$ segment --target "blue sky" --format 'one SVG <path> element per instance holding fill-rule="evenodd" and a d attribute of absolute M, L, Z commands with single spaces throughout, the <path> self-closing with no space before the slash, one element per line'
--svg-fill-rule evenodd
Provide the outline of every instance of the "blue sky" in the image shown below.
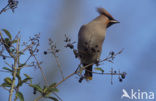
<path fill-rule="evenodd" d="M 118 51 L 124 48 L 124 52 L 120 55 L 116 57 L 114 64 L 106 63 L 101 65 L 103 66 L 105 71 L 110 71 L 110 68 L 115 68 L 113 69 L 124 71 L 128 73 L 127 77 L 122 83 L 118 82 L 117 77 L 114 77 L 114 83 L 112 86 L 110 83 L 110 76 L 94 75 L 93 80 L 88 82 L 78 83 L 78 77 L 74 76 L 66 81 L 58 87 L 60 90 L 58 94 L 64 101 L 105 101 L 112 101 L 116 100 L 121 101 L 126 99 L 121 99 L 122 89 L 126 89 L 128 91 L 132 89 L 144 91 L 152 91 L 156 93 L 156 83 L 155 79 L 156 73 L 155 74 L 156 58 L 155 52 L 156 50 L 156 27 L 155 29 L 156 23 L 156 1 L 152 0 L 88 0 L 25 0 L 27 1 L 21 0 L 17 8 L 13 14 L 10 10 L 0 15 L 0 29 L 4 28 L 7 29 L 15 35 L 19 31 L 21 31 L 22 39 L 23 41 L 27 41 L 29 37 L 37 33 L 41 33 L 41 40 L 40 53 L 37 57 L 43 62 L 44 71 L 48 79 L 49 83 L 61 81 L 61 77 L 56 67 L 55 59 L 51 56 L 45 56 L 41 53 L 48 48 L 48 38 L 50 37 L 55 40 L 59 48 L 63 50 L 59 53 L 59 58 L 63 69 L 66 76 L 73 72 L 79 63 L 79 60 L 75 59 L 73 54 L 71 50 L 67 49 L 63 49 L 64 43 L 64 34 L 67 34 L 73 38 L 71 39 L 77 41 L 77 34 L 81 25 L 85 24 L 95 18 L 99 14 L 95 11 L 97 7 L 103 7 L 109 11 L 115 19 L 117 19 L 121 23 L 111 26 L 107 31 L 107 35 L 103 46 L 103 50 L 102 54 L 101 59 L 105 57 L 111 50 Z M 43 84 L 43 80 L 39 71 L 35 69 L 25 69 L 21 72 L 26 72 L 34 78 L 34 83 L 39 83 Z M 32 101 L 36 96 L 32 95 L 32 89 L 27 86 L 25 86 L 21 89 L 25 96 L 26 101 Z M 8 98 L 8 94 L 4 89 L 0 88 L 0 101 L 6 101 Z M 0 0 L 0 8 L 3 8 L 7 2 L 3 0 Z M 2 83 L 3 79 L 6 75 L 5 73 L 0 73 L 0 83 Z M 4 63 L 0 63 L 0 67 L 2 67 Z M 0 62 L 3 62 L 1 58 Z"/>

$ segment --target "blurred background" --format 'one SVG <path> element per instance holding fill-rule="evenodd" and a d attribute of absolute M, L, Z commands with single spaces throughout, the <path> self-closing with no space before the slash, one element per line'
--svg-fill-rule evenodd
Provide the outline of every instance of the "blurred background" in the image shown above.
<path fill-rule="evenodd" d="M 0 15 L 0 30 L 4 28 L 9 30 L 12 34 L 16 35 L 20 30 L 22 38 L 22 41 L 28 41 L 29 37 L 37 33 L 41 33 L 40 46 L 40 54 L 38 54 L 39 61 L 43 61 L 42 66 L 48 80 L 48 83 L 58 82 L 61 80 L 61 76 L 56 65 L 55 58 L 51 55 L 44 56 L 43 51 L 50 47 L 48 47 L 48 38 L 52 38 L 56 42 L 59 49 L 61 49 L 60 53 L 58 54 L 61 65 L 62 66 L 64 75 L 66 76 L 73 72 L 77 67 L 79 63 L 79 60 L 75 58 L 71 50 L 63 48 L 65 44 L 64 41 L 65 37 L 63 36 L 66 34 L 72 38 L 72 40 L 77 42 L 77 37 L 79 29 L 82 25 L 87 23 L 99 15 L 96 11 L 96 7 L 102 7 L 109 11 L 115 19 L 121 22 L 114 25 L 107 30 L 107 35 L 103 46 L 103 50 L 101 58 L 102 59 L 107 56 L 110 51 L 118 51 L 124 48 L 123 53 L 115 58 L 114 64 L 108 63 L 104 63 L 100 66 L 104 68 L 105 72 L 109 72 L 113 68 L 117 70 L 123 71 L 127 72 L 127 76 L 125 80 L 121 83 L 118 81 L 118 77 L 114 75 L 113 84 L 112 86 L 110 82 L 112 77 L 105 75 L 93 75 L 93 80 L 86 82 L 85 79 L 82 83 L 78 83 L 79 77 L 75 75 L 58 86 L 59 91 L 57 94 L 65 101 L 124 101 L 128 99 L 121 99 L 122 89 L 126 89 L 129 93 L 131 89 L 149 92 L 156 92 L 156 54 L 155 56 L 156 48 L 156 0 L 19 0 L 19 4 L 17 8 L 13 14 L 10 9 Z M 38 83 L 41 85 L 45 85 L 41 75 L 39 69 L 29 68 L 25 68 L 22 72 L 28 74 L 33 77 L 33 83 Z M 25 101 L 32 101 L 40 94 L 33 95 L 33 89 L 25 85 L 19 90 L 24 93 Z M 1 88 L 0 89 L 0 101 L 8 101 L 8 92 Z M 2 83 L 4 78 L 10 74 L 0 72 L 0 84 Z M 7 0 L 0 0 L 0 10 L 7 4 Z M 0 67 L 4 66 L 2 57 L 0 59 Z M 40 101 L 48 101 L 50 100 L 43 99 Z M 144 99 L 140 101 L 146 101 Z"/>

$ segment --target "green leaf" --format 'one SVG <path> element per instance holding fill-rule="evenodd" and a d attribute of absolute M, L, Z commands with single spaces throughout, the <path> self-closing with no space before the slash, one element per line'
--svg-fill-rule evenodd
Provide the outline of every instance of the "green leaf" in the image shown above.
<path fill-rule="evenodd" d="M 9 38 L 5 38 L 4 41 L 5 41 L 5 45 L 9 48 L 11 45 L 10 39 Z"/>
<path fill-rule="evenodd" d="M 48 88 L 44 86 L 43 91 L 43 93 L 47 93 L 48 89 Z"/>
<path fill-rule="evenodd" d="M 31 81 L 32 83 L 31 78 L 24 78 L 26 79 L 22 80 L 22 84 L 25 83 L 30 80 L 30 83 Z"/>
<path fill-rule="evenodd" d="M 57 92 L 60 91 L 56 88 L 55 87 L 56 83 L 51 84 L 49 87 L 44 87 L 43 92 L 43 96 L 50 96 L 48 95 L 53 92 Z"/>
<path fill-rule="evenodd" d="M 20 101 L 24 101 L 24 97 L 22 93 L 21 92 L 17 92 L 16 95 L 20 100 Z"/>
<path fill-rule="evenodd" d="M 9 31 L 5 29 L 2 29 L 9 38 L 11 41 L 12 39 L 12 37 Z"/>
<path fill-rule="evenodd" d="M 14 40 L 10 42 L 13 44 L 18 42 L 16 41 L 18 40 Z"/>
<path fill-rule="evenodd" d="M 5 87 L 11 87 L 11 84 L 4 83 L 0 85 L 0 86 Z"/>
<path fill-rule="evenodd" d="M 104 73 L 104 70 L 101 68 L 98 67 L 96 68 L 93 69 L 103 72 L 101 73 Z"/>
<path fill-rule="evenodd" d="M 56 83 L 51 84 L 48 88 L 48 91 L 51 92 L 58 92 L 59 90 L 55 87 Z"/>
<path fill-rule="evenodd" d="M 56 88 L 55 88 L 51 87 L 53 88 L 48 88 L 48 91 L 51 92 L 58 92 L 60 91 Z"/>
<path fill-rule="evenodd" d="M 20 51 L 20 52 L 18 53 L 23 55 L 24 53 Z"/>
<path fill-rule="evenodd" d="M 35 84 L 33 84 L 35 85 L 31 84 L 28 86 L 35 88 L 37 92 L 38 90 L 41 94 L 43 92 L 41 87 L 39 85 Z"/>
<path fill-rule="evenodd" d="M 1 68 L 10 72 L 12 72 L 12 70 L 7 67 L 5 67 Z"/>
<path fill-rule="evenodd" d="M 27 80 L 28 79 L 32 84 L 32 79 L 29 75 L 25 74 L 24 74 Z"/>
<path fill-rule="evenodd" d="M 10 86 L 12 83 L 12 82 L 11 78 L 8 77 L 4 79 L 5 83 L 9 84 Z"/>
<path fill-rule="evenodd" d="M 25 62 L 24 64 L 20 64 L 19 67 L 22 67 L 26 65 Z"/>
<path fill-rule="evenodd" d="M 57 98 L 50 96 L 48 97 L 46 97 L 54 101 L 59 101 Z"/>
<path fill-rule="evenodd" d="M 55 86 L 56 84 L 57 83 L 53 83 L 49 86 L 50 88 Z"/>
<path fill-rule="evenodd" d="M 25 74 L 23 75 L 27 78 L 31 78 L 32 79 L 29 75 Z"/>

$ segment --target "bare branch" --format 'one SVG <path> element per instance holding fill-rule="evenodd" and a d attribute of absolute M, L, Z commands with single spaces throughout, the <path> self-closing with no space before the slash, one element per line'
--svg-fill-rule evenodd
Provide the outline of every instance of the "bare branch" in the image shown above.
<path fill-rule="evenodd" d="M 16 7 L 17 9 L 18 1 L 16 0 L 8 0 L 8 3 L 0 12 L 1 15 L 4 11 L 5 12 L 9 9 L 11 9 L 13 13 Z"/>
<path fill-rule="evenodd" d="M 35 55 L 32 56 L 35 58 L 35 59 L 40 70 L 43 78 L 45 82 L 46 86 L 48 86 L 48 82 L 44 73 L 41 66 L 40 65 L 40 64 Z"/>
<path fill-rule="evenodd" d="M 59 70 L 62 77 L 63 80 L 64 78 L 63 71 L 60 64 L 58 57 L 58 56 L 55 54 L 59 52 L 59 49 L 56 48 L 56 44 L 50 39 L 49 40 L 50 50 L 49 48 L 50 51 L 53 55 L 55 59 Z"/>

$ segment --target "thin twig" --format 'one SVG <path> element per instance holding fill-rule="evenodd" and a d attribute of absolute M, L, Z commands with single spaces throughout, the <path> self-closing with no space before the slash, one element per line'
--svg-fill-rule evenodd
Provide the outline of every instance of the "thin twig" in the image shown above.
<path fill-rule="evenodd" d="M 113 68 L 111 68 L 111 85 L 113 85 L 113 77 L 112 72 L 113 74 Z"/>
<path fill-rule="evenodd" d="M 27 58 L 27 60 L 24 62 L 24 64 L 27 64 L 28 61 L 30 60 L 30 58 L 33 56 L 33 54 L 30 54 L 30 56 Z M 39 43 L 38 43 L 32 53 L 34 53 L 39 45 Z M 30 47 L 31 44 L 30 45 L 28 45 L 29 48 L 27 49 L 32 48 Z M 25 51 L 25 49 L 21 51 L 24 52 Z M 26 49 L 26 50 L 28 50 Z"/>
<path fill-rule="evenodd" d="M 13 68 L 12 67 L 8 62 L 4 61 L 6 65 L 7 64 L 9 67 Z"/>
<path fill-rule="evenodd" d="M 0 11 L 0 15 L 1 14 L 7 10 L 7 7 L 9 7 L 9 4 L 8 4 Z"/>
<path fill-rule="evenodd" d="M 123 75 L 120 73 L 112 73 L 114 72 L 108 73 L 103 73 L 95 72 L 85 69 L 85 70 L 94 74 L 98 74 L 105 75 Z"/>
<path fill-rule="evenodd" d="M 64 78 L 63 71 L 61 67 L 60 63 L 57 56 L 56 57 L 56 53 L 52 50 L 52 54 L 54 55 L 57 65 L 59 69 L 60 73 L 62 77 L 63 80 Z"/>
<path fill-rule="evenodd" d="M 48 86 L 48 82 L 44 73 L 41 66 L 40 65 L 40 64 L 35 55 L 32 56 L 35 58 L 35 59 L 40 70 L 43 78 L 45 82 L 46 86 Z"/>
<path fill-rule="evenodd" d="M 23 52 L 24 54 L 25 51 L 33 46 L 33 44 L 31 44 L 29 45 L 20 52 Z"/>
<path fill-rule="evenodd" d="M 55 88 L 66 80 L 71 77 L 75 74 L 77 73 L 75 72 L 72 73 L 59 82 L 53 87 Z"/>

